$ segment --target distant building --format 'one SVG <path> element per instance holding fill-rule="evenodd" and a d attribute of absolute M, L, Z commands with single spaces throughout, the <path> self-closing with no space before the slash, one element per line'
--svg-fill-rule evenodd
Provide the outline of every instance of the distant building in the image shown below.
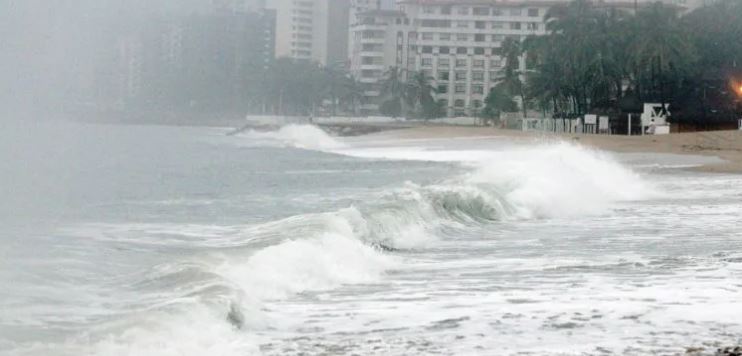
<path fill-rule="evenodd" d="M 348 35 L 349 39 L 348 40 L 349 58 L 351 58 L 350 53 L 355 46 L 353 33 L 349 29 L 357 25 L 360 19 L 359 15 L 373 10 L 381 10 L 381 0 L 350 0 L 349 19 L 348 18 L 349 28 Z"/>
<path fill-rule="evenodd" d="M 352 24 L 351 31 L 353 47 L 350 48 L 351 60 L 350 73 L 363 85 L 364 95 L 360 109 L 363 114 L 376 114 L 382 101 L 388 99 L 381 91 L 382 83 L 388 70 L 393 67 L 408 68 L 406 60 L 417 56 L 417 48 L 412 45 L 416 40 L 411 37 L 414 28 L 404 12 L 390 10 L 374 10 L 359 14 L 358 22 Z"/>
<path fill-rule="evenodd" d="M 280 57 L 287 57 L 315 61 L 323 65 L 335 66 L 344 64 L 347 60 L 349 4 L 348 0 L 271 0 L 265 5 L 276 12 L 276 33 L 275 56 Z"/>
<path fill-rule="evenodd" d="M 546 33 L 545 15 L 552 6 L 572 0 L 524 0 L 514 1 L 492 0 L 397 0 L 397 10 L 375 10 L 356 14 L 357 20 L 350 25 L 351 39 L 350 55 L 351 73 L 366 87 L 362 109 L 366 113 L 375 113 L 386 98 L 380 89 L 386 72 L 392 67 L 397 67 L 406 72 L 421 71 L 429 77 L 437 89 L 435 97 L 445 108 L 448 116 L 476 115 L 483 107 L 486 96 L 494 85 L 505 62 L 497 53 L 503 41 L 507 38 L 525 39 L 528 35 L 541 35 Z M 656 0 L 600 0 L 595 4 L 632 10 L 636 6 L 646 6 Z M 677 6 L 679 10 L 686 11 L 693 5 L 683 3 L 691 0 L 664 0 L 668 5 Z"/>
<path fill-rule="evenodd" d="M 244 111 L 244 99 L 249 89 L 261 86 L 263 81 L 260 75 L 274 59 L 275 25 L 275 11 L 246 6 L 246 1 L 215 1 L 211 11 L 190 13 L 186 15 L 152 16 L 142 20 L 141 24 L 125 30 L 106 42 L 112 43 L 114 47 L 99 64 L 97 71 L 97 101 L 109 108 L 120 110 L 152 110 L 195 109 Z"/>

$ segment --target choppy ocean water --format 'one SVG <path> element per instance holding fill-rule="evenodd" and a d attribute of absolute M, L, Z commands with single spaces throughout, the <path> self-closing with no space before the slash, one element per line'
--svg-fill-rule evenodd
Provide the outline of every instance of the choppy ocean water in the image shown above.
<path fill-rule="evenodd" d="M 692 173 L 677 168 L 699 163 L 698 158 L 652 155 L 613 155 L 563 143 L 515 144 L 504 138 L 397 140 L 391 135 L 349 139 L 335 139 L 314 128 L 293 126 L 269 133 L 250 132 L 229 138 L 222 129 L 61 124 L 19 125 L 0 134 L 0 190 L 0 355 L 508 355 L 679 354 L 687 347 L 740 344 L 742 330 L 742 176 Z"/>

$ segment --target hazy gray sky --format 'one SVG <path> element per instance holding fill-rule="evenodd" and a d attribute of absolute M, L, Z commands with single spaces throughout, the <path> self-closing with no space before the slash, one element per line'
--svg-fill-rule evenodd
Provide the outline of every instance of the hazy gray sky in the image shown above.
<path fill-rule="evenodd" d="M 134 27 L 148 14 L 164 14 L 189 13 L 207 8 L 211 0 L 0 0 L 0 115 L 7 116 L 20 110 L 40 107 L 42 103 L 53 102 L 61 93 L 72 94 L 90 84 L 95 57 L 101 53 L 100 42 L 107 35 L 123 26 Z"/>

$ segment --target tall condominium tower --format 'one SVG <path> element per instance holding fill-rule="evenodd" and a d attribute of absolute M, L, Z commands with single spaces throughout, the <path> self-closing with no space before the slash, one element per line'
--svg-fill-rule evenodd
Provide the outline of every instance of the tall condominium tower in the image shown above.
<path fill-rule="evenodd" d="M 266 6 L 276 10 L 276 43 L 275 52 L 277 57 L 288 57 L 298 59 L 312 60 L 328 66 L 341 66 L 347 62 L 347 53 L 349 0 L 272 0 L 267 2 Z"/>

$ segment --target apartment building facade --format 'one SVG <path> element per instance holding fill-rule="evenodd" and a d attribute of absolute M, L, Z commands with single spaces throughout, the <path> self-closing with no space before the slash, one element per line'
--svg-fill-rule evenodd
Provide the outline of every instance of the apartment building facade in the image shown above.
<path fill-rule="evenodd" d="M 442 103 L 448 116 L 476 115 L 483 107 L 486 95 L 495 84 L 505 63 L 498 53 L 501 44 L 508 37 L 522 39 L 527 36 L 545 33 L 544 16 L 553 2 L 536 1 L 516 2 L 450 1 L 402 1 L 398 3 L 398 11 L 379 11 L 366 13 L 360 24 L 352 27 L 355 37 L 361 41 L 352 51 L 351 71 L 368 88 L 363 109 L 369 111 L 376 110 L 385 97 L 380 91 L 385 72 L 391 67 L 398 67 L 405 73 L 421 71 L 432 80 L 432 84 L 437 88 L 436 100 Z"/>
<path fill-rule="evenodd" d="M 529 35 L 541 35 L 546 33 L 545 17 L 549 9 L 555 5 L 566 3 L 571 0 L 398 0 L 396 11 L 372 11 L 358 14 L 358 21 L 350 26 L 353 45 L 350 49 L 351 72 L 366 87 L 363 108 L 364 113 L 376 113 L 381 103 L 388 98 L 380 91 L 387 71 L 392 67 L 400 68 L 405 73 L 423 71 L 437 89 L 435 96 L 445 109 L 447 116 L 463 116 L 476 115 L 483 109 L 485 97 L 496 83 L 505 64 L 503 58 L 497 54 L 505 38 L 525 39 Z M 654 2 L 650 0 L 601 0 L 598 5 L 630 9 Z M 663 0 L 666 4 L 675 6 L 682 11 L 691 8 L 687 0 Z"/>
<path fill-rule="evenodd" d="M 327 66 L 334 66 L 347 62 L 348 30 L 349 18 L 348 14 L 350 6 L 348 0 L 271 0 L 266 3 L 267 8 L 275 10 L 276 16 L 276 30 L 275 51 L 276 57 L 287 57 L 314 61 Z"/>

